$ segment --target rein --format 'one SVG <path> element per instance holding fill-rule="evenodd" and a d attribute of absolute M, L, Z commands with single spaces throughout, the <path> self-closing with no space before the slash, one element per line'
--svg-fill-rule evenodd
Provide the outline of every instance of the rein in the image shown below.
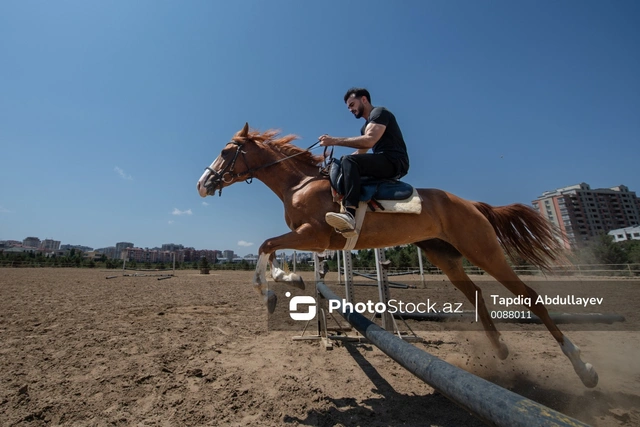
<path fill-rule="evenodd" d="M 311 150 L 320 143 L 320 139 L 306 149 L 300 152 L 254 168 L 249 168 L 245 156 L 246 152 L 241 149 L 242 144 L 236 141 L 229 141 L 236 146 L 236 151 L 232 161 L 219 172 L 215 171 L 209 167 L 204 168 L 211 172 L 213 176 L 205 186 L 208 190 L 212 190 L 213 194 L 217 188 L 220 196 L 221 196 L 222 184 L 230 182 L 237 178 L 246 175 L 251 175 L 245 179 L 246 184 L 251 184 L 253 180 L 254 172 L 269 167 L 307 152 Z M 242 154 L 242 158 L 247 168 L 244 172 L 238 173 L 234 173 L 234 168 L 237 160 L 240 154 Z M 326 146 L 325 148 L 325 155 L 326 153 Z"/>

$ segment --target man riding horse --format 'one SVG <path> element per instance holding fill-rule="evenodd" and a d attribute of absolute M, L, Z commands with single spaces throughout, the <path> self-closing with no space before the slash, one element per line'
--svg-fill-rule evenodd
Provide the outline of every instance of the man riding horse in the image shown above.
<path fill-rule="evenodd" d="M 332 137 L 326 134 L 319 137 L 321 146 L 343 146 L 358 149 L 353 154 L 342 157 L 342 171 L 345 187 L 343 205 L 345 209 L 344 213 L 329 212 L 325 216 L 326 222 L 340 232 L 352 235 L 356 233 L 356 226 L 355 215 L 360 199 L 361 177 L 368 177 L 380 179 L 398 179 L 407 174 L 409 167 L 409 161 L 406 147 L 402 133 L 394 115 L 384 107 L 374 107 L 371 103 L 370 95 L 367 89 L 361 88 L 350 88 L 344 96 L 344 100 L 349 110 L 358 119 L 363 117 L 366 121 L 361 130 L 361 136 L 355 137 Z M 368 149 L 372 149 L 372 153 L 367 153 Z"/>

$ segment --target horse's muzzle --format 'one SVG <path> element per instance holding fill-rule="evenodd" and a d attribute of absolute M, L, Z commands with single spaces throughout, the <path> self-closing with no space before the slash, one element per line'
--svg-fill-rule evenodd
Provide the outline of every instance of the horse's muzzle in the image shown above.
<path fill-rule="evenodd" d="M 213 193 L 210 194 L 206 185 L 202 185 L 201 182 L 198 182 L 197 185 L 197 190 L 200 196 L 204 198 L 205 197 L 212 194 Z"/>

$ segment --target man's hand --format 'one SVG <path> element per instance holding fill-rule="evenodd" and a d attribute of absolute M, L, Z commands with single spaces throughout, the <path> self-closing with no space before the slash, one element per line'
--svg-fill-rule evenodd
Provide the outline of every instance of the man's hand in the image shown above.
<path fill-rule="evenodd" d="M 335 138 L 330 136 L 326 134 L 324 134 L 318 138 L 320 141 L 320 146 L 324 146 L 325 147 L 330 146 L 334 146 L 338 144 L 338 138 Z"/>

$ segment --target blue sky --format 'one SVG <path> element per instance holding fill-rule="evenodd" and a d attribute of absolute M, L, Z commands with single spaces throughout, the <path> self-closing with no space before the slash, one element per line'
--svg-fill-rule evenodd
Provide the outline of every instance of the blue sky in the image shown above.
<path fill-rule="evenodd" d="M 199 249 L 231 249 L 242 255 L 255 252 L 264 239 L 287 232 L 281 202 L 261 182 L 235 184 L 218 197 L 199 198 L 194 184 L 229 139 L 246 122 L 262 131 L 274 127 L 300 136 L 299 146 L 309 146 L 322 134 L 354 136 L 363 124 L 347 111 L 341 96 L 351 85 L 368 87 L 374 105 L 384 105 L 397 115 L 413 164 L 405 180 L 418 187 L 440 188 L 468 199 L 502 205 L 516 202 L 529 203 L 544 191 L 587 181 L 594 188 L 624 184 L 639 193 L 640 99 L 640 3 L 633 1 L 378 1 L 175 1 L 131 1 L 37 1 L 3 2 L 0 6 L 0 240 L 34 236 L 98 248 L 129 240 L 141 248 L 176 242 Z"/>

